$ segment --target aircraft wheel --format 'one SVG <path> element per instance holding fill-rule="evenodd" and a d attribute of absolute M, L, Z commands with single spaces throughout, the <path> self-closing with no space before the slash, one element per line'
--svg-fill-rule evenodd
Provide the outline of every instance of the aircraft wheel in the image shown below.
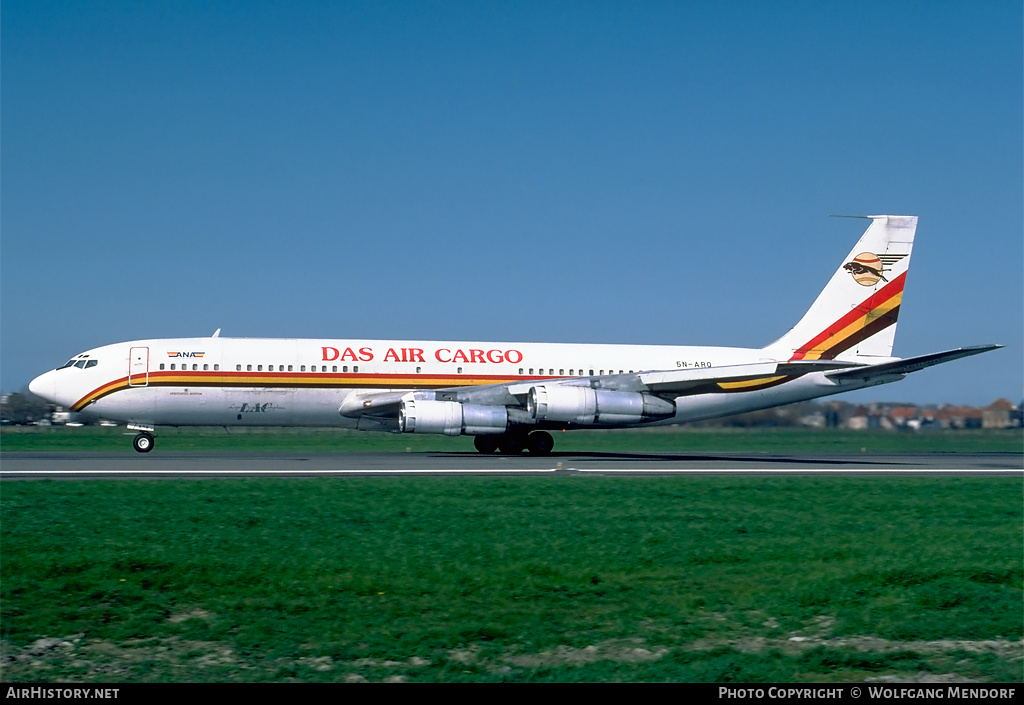
<path fill-rule="evenodd" d="M 529 435 L 527 441 L 527 446 L 530 453 L 538 455 L 546 455 L 551 453 L 554 445 L 553 437 L 548 433 L 544 431 L 536 431 Z"/>
<path fill-rule="evenodd" d="M 479 453 L 492 454 L 497 450 L 499 443 L 498 437 L 483 435 L 483 436 L 474 436 L 474 446 Z"/>
<path fill-rule="evenodd" d="M 526 439 L 520 435 L 507 434 L 499 437 L 498 444 L 498 449 L 504 454 L 519 454 L 526 448 Z"/>
<path fill-rule="evenodd" d="M 143 453 L 148 453 L 153 449 L 155 442 L 153 435 L 149 433 L 144 432 L 138 434 L 133 440 L 134 449 L 138 452 Z"/>

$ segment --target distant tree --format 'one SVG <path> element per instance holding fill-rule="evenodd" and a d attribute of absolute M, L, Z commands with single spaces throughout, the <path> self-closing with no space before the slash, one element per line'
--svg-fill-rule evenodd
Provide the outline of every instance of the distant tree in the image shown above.
<path fill-rule="evenodd" d="M 40 420 L 49 418 L 55 408 L 44 400 L 28 392 L 16 392 L 4 396 L 0 408 L 0 421 L 6 424 L 24 425 L 34 423 Z"/>

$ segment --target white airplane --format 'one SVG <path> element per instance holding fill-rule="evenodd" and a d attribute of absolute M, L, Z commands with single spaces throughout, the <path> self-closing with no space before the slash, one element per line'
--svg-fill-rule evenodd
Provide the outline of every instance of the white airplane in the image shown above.
<path fill-rule="evenodd" d="M 550 453 L 554 444 L 550 430 L 650 426 L 688 422 L 762 409 L 896 381 L 915 370 L 1002 347 L 988 344 L 903 359 L 890 356 L 918 217 L 881 215 L 867 217 L 872 222 L 802 319 L 783 337 L 763 348 L 354 340 L 221 338 L 218 331 L 208 338 L 151 339 L 114 344 L 89 350 L 31 381 L 31 392 L 81 415 L 123 422 L 135 432 L 134 447 L 139 453 L 152 451 L 156 426 L 325 426 L 406 433 L 474 436 L 475 449 L 483 453 Z"/>

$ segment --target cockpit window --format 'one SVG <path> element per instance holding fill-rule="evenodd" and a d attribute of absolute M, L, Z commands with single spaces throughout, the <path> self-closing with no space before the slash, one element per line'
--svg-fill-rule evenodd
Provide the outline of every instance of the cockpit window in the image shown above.
<path fill-rule="evenodd" d="M 71 367 L 75 367 L 81 369 L 86 369 L 94 367 L 98 365 L 98 359 L 90 359 L 88 355 L 82 355 L 73 358 L 57 369 L 63 369 Z"/>

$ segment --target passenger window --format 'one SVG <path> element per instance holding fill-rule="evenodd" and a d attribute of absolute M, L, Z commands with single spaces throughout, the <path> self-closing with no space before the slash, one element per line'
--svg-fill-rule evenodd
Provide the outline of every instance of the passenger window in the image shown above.
<path fill-rule="evenodd" d="M 332 372 L 336 372 L 335 373 L 338 371 L 338 367 L 335 365 L 336 366 L 332 366 Z"/>
<path fill-rule="evenodd" d="M 159 366 L 159 370 L 163 370 L 165 369 L 165 365 L 164 363 L 160 363 Z"/>
<path fill-rule="evenodd" d="M 524 368 L 519 368 L 518 373 L 519 375 L 523 375 L 524 373 Z"/>
<path fill-rule="evenodd" d="M 237 364 L 236 367 L 236 371 L 241 371 L 241 369 L 242 369 L 240 364 Z"/>
<path fill-rule="evenodd" d="M 194 371 L 198 371 L 198 363 L 194 363 L 192 366 L 192 370 Z"/>
<path fill-rule="evenodd" d="M 347 373 L 348 371 L 348 366 L 343 366 L 342 369 L 343 372 Z"/>
<path fill-rule="evenodd" d="M 353 371 L 354 373 L 358 373 L 359 369 L 358 366 L 353 366 Z"/>
<path fill-rule="evenodd" d="M 293 365 L 288 365 L 287 371 L 291 372 L 293 371 Z"/>
<path fill-rule="evenodd" d="M 250 364 L 249 363 L 246 367 L 246 371 L 252 371 L 252 365 Z"/>

